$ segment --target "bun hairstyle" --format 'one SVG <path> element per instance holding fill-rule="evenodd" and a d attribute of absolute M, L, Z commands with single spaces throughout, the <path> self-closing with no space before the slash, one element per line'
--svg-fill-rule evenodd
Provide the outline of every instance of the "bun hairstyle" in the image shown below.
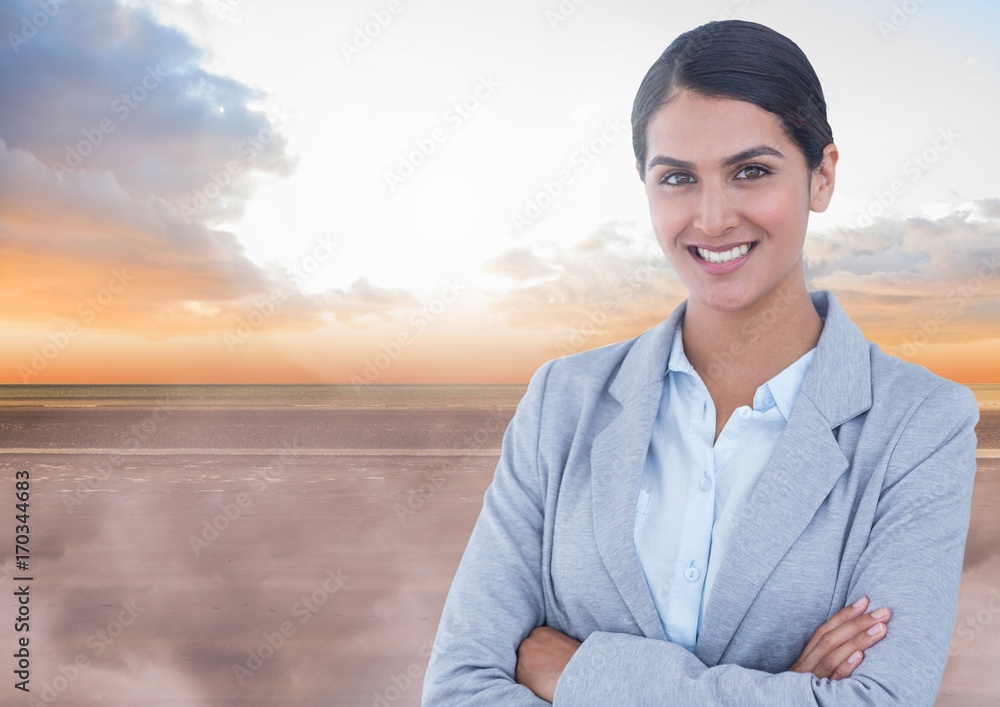
<path fill-rule="evenodd" d="M 639 168 L 640 179 L 644 181 L 646 172 L 647 128 L 652 116 L 678 92 L 685 90 L 707 97 L 728 98 L 747 101 L 777 116 L 787 134 L 801 149 L 811 171 L 820 166 L 824 147 L 833 141 L 832 130 L 827 120 L 825 99 L 819 79 L 802 50 L 787 37 L 761 24 L 739 20 L 712 21 L 678 36 L 666 49 L 646 73 L 635 97 L 631 116 L 633 149 Z"/>

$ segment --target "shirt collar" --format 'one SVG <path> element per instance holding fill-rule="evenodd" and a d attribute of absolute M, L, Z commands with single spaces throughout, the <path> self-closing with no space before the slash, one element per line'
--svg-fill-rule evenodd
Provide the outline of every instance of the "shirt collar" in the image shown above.
<path fill-rule="evenodd" d="M 758 388 L 754 397 L 753 406 L 756 411 L 763 412 L 776 405 L 784 418 L 788 420 L 816 349 L 814 347 Z M 687 373 L 692 376 L 704 387 L 704 383 L 687 358 L 683 349 L 682 331 L 683 319 L 676 326 L 670 348 L 665 375 L 671 371 Z"/>
<path fill-rule="evenodd" d="M 772 399 L 787 422 L 790 417 L 793 407 L 815 351 L 815 346 L 759 388 L 754 403 L 755 409 L 758 409 L 758 396 L 764 395 L 764 403 Z M 760 392 L 766 388 L 765 394 Z"/>
<path fill-rule="evenodd" d="M 683 320 L 680 320 L 675 329 L 668 357 L 666 374 L 672 370 L 687 373 L 694 376 L 699 380 L 701 380 L 697 373 L 692 367 L 683 350 L 682 331 Z"/>

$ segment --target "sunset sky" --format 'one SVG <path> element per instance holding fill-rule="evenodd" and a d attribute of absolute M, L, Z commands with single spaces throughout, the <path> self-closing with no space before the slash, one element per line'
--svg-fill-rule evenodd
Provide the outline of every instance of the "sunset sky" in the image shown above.
<path fill-rule="evenodd" d="M 545 359 L 634 336 L 663 320 L 687 293 L 655 243 L 631 148 L 629 111 L 641 78 L 674 36 L 709 20 L 733 17 L 763 22 L 801 45 L 823 82 L 840 159 L 832 207 L 811 217 L 805 252 L 808 289 L 831 289 L 868 338 L 888 352 L 965 383 L 1000 383 L 1000 137 L 1000 6 L 991 2 L 720 0 L 701 3 L 587 0 L 472 3 L 453 0 L 338 2 L 239 0 L 7 0 L 0 13 L 0 383 L 523 383 Z M 557 194 L 551 185 L 561 171 L 570 177 Z M 945 322 L 924 335 L 937 312 Z"/>

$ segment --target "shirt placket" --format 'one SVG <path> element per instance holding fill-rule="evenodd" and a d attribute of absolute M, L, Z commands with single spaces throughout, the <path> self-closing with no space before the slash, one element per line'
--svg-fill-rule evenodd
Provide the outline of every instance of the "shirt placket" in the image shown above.
<path fill-rule="evenodd" d="M 697 638 L 698 619 L 705 580 L 715 514 L 715 470 L 712 443 L 714 436 L 714 406 L 703 384 L 699 380 L 700 413 L 696 408 L 690 422 L 690 434 L 700 441 L 697 447 L 701 450 L 691 471 L 696 477 L 690 485 L 689 512 L 684 533 L 687 541 L 681 545 L 688 551 L 677 558 L 678 565 L 674 572 L 673 598 L 684 608 L 676 614 L 680 620 L 673 622 L 678 635 L 670 638 L 692 651 Z"/>

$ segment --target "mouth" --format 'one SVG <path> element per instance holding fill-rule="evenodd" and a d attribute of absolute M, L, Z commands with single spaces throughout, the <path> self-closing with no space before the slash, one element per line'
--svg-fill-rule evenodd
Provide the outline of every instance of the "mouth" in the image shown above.
<path fill-rule="evenodd" d="M 695 257 L 704 262 L 715 264 L 722 264 L 743 259 L 758 244 L 757 240 L 739 245 L 727 250 L 719 251 L 713 251 L 694 246 L 689 246 L 688 249 Z"/>

